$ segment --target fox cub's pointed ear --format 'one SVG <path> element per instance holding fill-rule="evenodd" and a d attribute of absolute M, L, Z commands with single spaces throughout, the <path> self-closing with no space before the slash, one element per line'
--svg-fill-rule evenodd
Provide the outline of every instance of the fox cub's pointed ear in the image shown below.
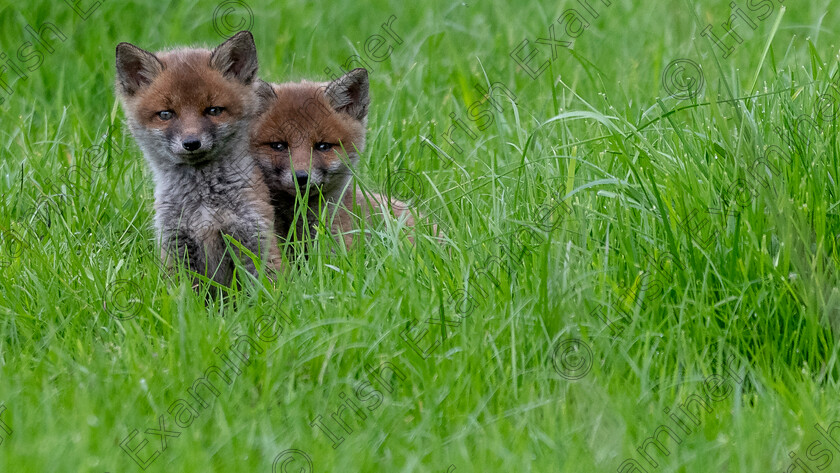
<path fill-rule="evenodd" d="M 130 96 L 134 95 L 139 89 L 148 85 L 153 81 L 155 77 L 163 71 L 163 65 L 155 55 L 129 43 L 124 42 L 117 45 L 116 50 L 116 67 L 118 83 L 123 94 Z"/>
<path fill-rule="evenodd" d="M 259 102 L 258 113 L 261 113 L 268 109 L 270 105 L 277 97 L 271 84 L 262 80 L 257 79 L 254 86 Z"/>
<path fill-rule="evenodd" d="M 217 47 L 212 53 L 210 61 L 210 66 L 220 71 L 223 75 L 240 81 L 246 84 L 250 83 L 255 79 L 258 68 L 257 52 L 253 36 L 249 31 L 241 31 Z"/>
<path fill-rule="evenodd" d="M 367 71 L 363 68 L 358 68 L 349 72 L 343 76 L 329 83 L 326 88 L 326 95 L 332 107 L 337 111 L 346 113 L 357 119 L 362 120 L 367 116 L 368 108 L 370 100 L 369 95 L 369 84 Z"/>
<path fill-rule="evenodd" d="M 272 100 L 277 98 L 276 94 L 271 84 L 262 80 L 258 79 L 255 85 L 255 89 L 258 96 L 262 101 L 267 101 Z"/>

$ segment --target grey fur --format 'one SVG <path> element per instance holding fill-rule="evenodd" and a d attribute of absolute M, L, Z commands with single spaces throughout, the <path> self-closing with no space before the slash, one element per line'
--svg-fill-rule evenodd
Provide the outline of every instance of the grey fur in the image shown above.
<path fill-rule="evenodd" d="M 226 286 L 232 282 L 234 263 L 227 251 L 224 235 L 231 236 L 251 252 L 265 260 L 269 269 L 277 269 L 280 261 L 268 191 L 262 176 L 249 152 L 248 133 L 250 124 L 259 112 L 256 52 L 251 34 L 243 31 L 214 50 L 209 64 L 230 78 L 248 85 L 249 96 L 245 100 L 245 118 L 219 125 L 206 151 L 198 158 L 174 152 L 172 140 L 159 130 L 141 125 L 131 111 L 135 107 L 131 97 L 154 79 L 155 63 L 163 65 L 155 55 L 123 42 L 117 49 L 118 90 L 125 109 L 128 125 L 151 168 L 155 185 L 155 225 L 164 261 L 170 266 L 177 261 L 186 261 L 190 269 Z M 195 54 L 197 50 L 181 49 L 166 53 L 167 63 L 171 59 L 176 63 Z M 254 261 L 230 246 L 251 275 L 258 276 Z"/>
<path fill-rule="evenodd" d="M 366 119 L 370 101 L 369 92 L 369 82 L 367 70 L 363 68 L 358 68 L 349 72 L 328 84 L 325 92 L 333 108 L 337 111 L 346 113 L 359 120 Z"/>
<path fill-rule="evenodd" d="M 163 65 L 156 56 L 129 43 L 122 42 L 116 47 L 116 64 L 118 84 L 118 90 L 124 95 L 129 96 L 133 96 L 137 90 L 150 84 L 155 77 L 163 70 Z"/>
<path fill-rule="evenodd" d="M 212 53 L 210 61 L 210 65 L 220 71 L 226 76 L 240 81 L 247 84 L 252 82 L 256 77 L 258 66 L 257 54 L 253 37 L 250 32 L 244 31 L 235 35 L 215 49 Z"/>

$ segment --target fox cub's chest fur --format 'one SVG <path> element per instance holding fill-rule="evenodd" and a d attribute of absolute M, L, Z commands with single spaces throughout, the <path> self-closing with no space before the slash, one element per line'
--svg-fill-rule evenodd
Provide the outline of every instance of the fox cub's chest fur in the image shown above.
<path fill-rule="evenodd" d="M 214 268 L 215 275 L 214 280 L 228 284 L 233 270 L 233 260 L 225 257 L 226 245 L 221 235 L 229 235 L 256 254 L 271 255 L 276 252 L 276 240 L 270 236 L 273 225 L 273 212 L 268 203 L 268 191 L 258 174 L 259 170 L 250 161 L 250 173 L 244 170 L 250 160 L 241 160 L 235 165 L 221 163 L 171 174 L 156 190 L 156 226 L 163 242 L 167 242 L 167 252 L 176 254 L 179 259 L 189 258 L 192 268 Z M 249 270 L 253 269 L 247 256 L 242 259 Z"/>
<path fill-rule="evenodd" d="M 367 70 L 356 69 L 333 81 L 326 83 L 301 82 L 297 83 L 273 84 L 271 90 L 261 89 L 261 97 L 266 104 L 265 110 L 252 127 L 251 136 L 251 149 L 266 179 L 275 213 L 275 232 L 282 237 L 289 235 L 295 214 L 296 199 L 306 199 L 306 220 L 297 219 L 295 236 L 313 235 L 321 207 L 326 207 L 333 235 L 342 234 L 347 246 L 352 243 L 356 220 L 352 211 L 357 207 L 363 218 L 392 209 L 398 216 L 408 212 L 408 206 L 395 200 L 389 204 L 383 196 L 375 194 L 364 195 L 354 192 L 353 171 L 364 149 L 369 101 Z M 408 216 L 407 225 L 413 225 L 413 218 Z"/>
<path fill-rule="evenodd" d="M 223 235 L 231 236 L 254 254 L 265 258 L 273 268 L 279 263 L 279 255 L 273 231 L 273 212 L 269 202 L 268 190 L 249 150 L 248 129 L 259 111 L 256 50 L 251 33 L 241 32 L 212 51 L 199 49 L 181 49 L 155 55 L 123 42 L 117 48 L 117 89 L 126 111 L 128 125 L 151 167 L 155 182 L 155 223 L 164 259 L 170 264 L 177 260 L 187 260 L 191 269 L 224 285 L 230 284 L 234 266 Z M 256 275 L 256 264 L 244 254 L 239 257 L 249 272 Z"/>

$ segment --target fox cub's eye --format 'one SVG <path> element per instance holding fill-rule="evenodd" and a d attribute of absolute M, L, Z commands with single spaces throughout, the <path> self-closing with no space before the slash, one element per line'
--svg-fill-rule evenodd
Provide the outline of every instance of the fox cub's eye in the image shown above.
<path fill-rule="evenodd" d="M 205 110 L 205 114 L 212 116 L 217 116 L 219 115 L 225 110 L 224 107 L 209 107 Z"/>
<path fill-rule="evenodd" d="M 334 145 L 329 143 L 323 142 L 319 142 L 314 145 L 314 149 L 318 151 L 327 151 L 331 149 Z"/>
<path fill-rule="evenodd" d="M 157 116 L 162 120 L 166 121 L 172 119 L 175 115 L 173 111 L 169 110 L 165 110 L 163 111 L 157 112 Z"/>
<path fill-rule="evenodd" d="M 269 143 L 269 145 L 273 150 L 282 152 L 288 149 L 288 144 L 285 142 L 271 142 L 273 143 Z"/>

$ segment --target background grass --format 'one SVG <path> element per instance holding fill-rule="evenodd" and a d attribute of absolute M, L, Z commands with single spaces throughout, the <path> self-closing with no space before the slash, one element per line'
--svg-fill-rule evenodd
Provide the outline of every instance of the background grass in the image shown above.
<path fill-rule="evenodd" d="M 732 11 L 727 1 L 589 2 L 596 19 L 575 2 L 357 2 L 249 1 L 219 27 L 252 20 L 263 78 L 273 81 L 326 78 L 325 67 L 337 72 L 393 14 L 393 29 L 402 41 L 383 62 L 370 62 L 372 100 L 367 147 L 358 175 L 363 187 L 410 199 L 444 228 L 447 244 L 439 246 L 422 227 L 413 248 L 392 221 L 370 229 L 371 239 L 347 252 L 322 238 L 313 254 L 274 287 L 257 287 L 208 308 L 180 277 L 168 278 L 158 267 L 152 227 L 152 181 L 141 154 L 126 130 L 113 91 L 114 45 L 125 40 L 152 51 L 182 44 L 218 44 L 217 2 L 103 2 L 84 20 L 65 1 L 0 4 L 0 50 L 11 56 L 32 37 L 24 28 L 51 22 L 65 35 L 27 76 L 1 91 L 0 233 L 3 246 L 0 309 L 0 418 L 11 430 L 0 445 L 2 471 L 124 472 L 141 470 L 119 446 L 134 429 L 148 442 L 139 457 L 160 453 L 147 471 L 269 471 L 278 457 L 277 471 L 560 471 L 618 471 L 625 459 L 634 458 L 648 471 L 785 471 L 795 458 L 840 472 L 840 450 L 812 462 L 804 452 L 820 437 L 815 427 L 838 421 L 838 244 L 838 25 L 840 14 L 828 1 L 789 3 L 782 18 L 777 1 L 765 20 L 738 4 L 755 21 L 755 30 L 736 21 L 735 51 L 727 58 L 699 33 L 709 23 L 719 37 Z M 250 362 L 186 428 L 177 428 L 167 409 L 219 358 L 261 315 L 290 318 L 279 338 L 251 350 Z M 353 430 L 337 448 L 311 421 L 329 416 L 368 379 L 383 399 L 364 421 L 346 414 Z M 684 434 L 669 418 L 714 375 L 726 376 L 721 398 Z M 675 59 L 690 59 L 702 69 L 703 86 L 693 98 L 670 98 L 661 77 Z M 557 17 L 574 7 L 590 22 L 569 50 L 534 43 L 550 34 L 565 40 Z M 537 50 L 531 68 L 548 61 L 547 69 L 534 80 L 509 54 L 525 39 Z M 660 435 L 668 454 L 647 448 L 655 467 L 636 450 L 663 425 L 680 434 L 680 444 Z M 386 361 L 401 369 L 391 393 L 364 369 Z M 501 82 L 516 98 L 493 95 L 501 111 L 475 90 Z M 160 416 L 181 436 L 167 439 L 166 451 L 155 434 Z M 460 153 L 442 138 L 454 118 L 470 130 L 452 134 Z M 468 115 L 475 104 L 494 119 L 483 130 Z M 416 337 L 426 328 L 424 360 L 401 336 Z M 668 86 L 693 90 L 690 67 Z M 703 227 L 692 231 L 679 223 L 692 214 Z"/>

